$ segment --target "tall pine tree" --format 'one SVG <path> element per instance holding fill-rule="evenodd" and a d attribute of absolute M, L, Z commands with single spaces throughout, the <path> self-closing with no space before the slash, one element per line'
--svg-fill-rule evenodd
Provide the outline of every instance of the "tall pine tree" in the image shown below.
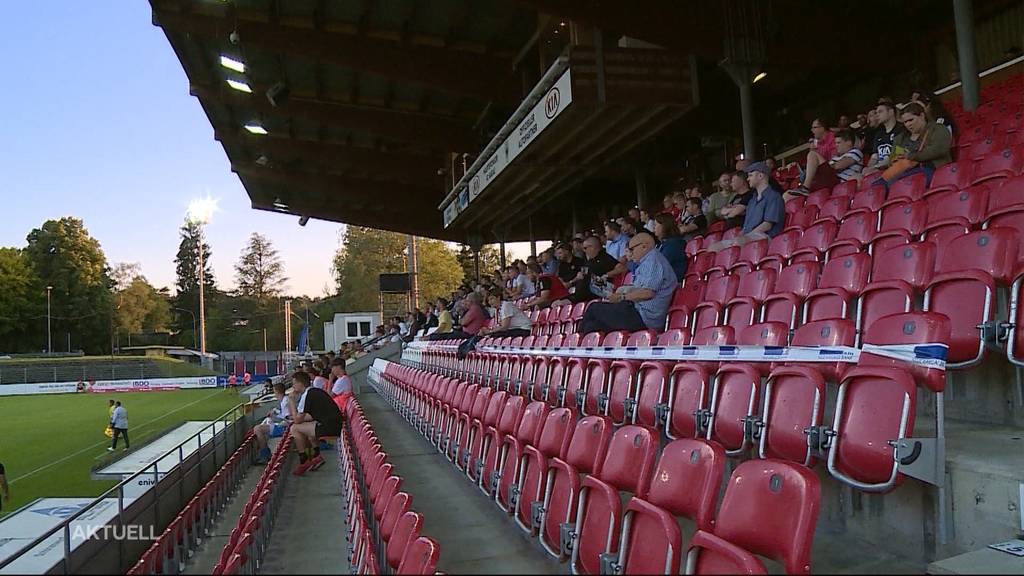
<path fill-rule="evenodd" d="M 284 283 L 287 279 L 284 275 L 283 264 L 280 259 L 277 251 L 266 237 L 254 232 L 250 236 L 248 244 L 243 250 L 239 259 L 235 266 L 237 290 L 239 295 L 257 300 L 262 303 L 270 298 L 278 296 L 281 292 Z"/>
<path fill-rule="evenodd" d="M 202 228 L 197 224 L 186 220 L 180 231 L 181 238 L 175 260 L 177 277 L 176 290 L 173 306 L 181 310 L 175 311 L 176 320 L 175 327 L 180 335 L 180 344 L 192 345 L 193 340 L 193 320 L 199 318 L 199 242 L 203 241 L 204 261 L 204 295 L 207 299 L 207 310 L 210 309 L 211 300 L 216 297 L 216 284 L 211 263 L 212 250 L 202 237 Z M 207 334 L 207 341 L 210 342 L 210 334 Z"/>

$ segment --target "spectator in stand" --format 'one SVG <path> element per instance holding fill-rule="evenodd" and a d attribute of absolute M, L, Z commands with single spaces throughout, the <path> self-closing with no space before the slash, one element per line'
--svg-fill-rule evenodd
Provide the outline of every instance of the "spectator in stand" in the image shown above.
<path fill-rule="evenodd" d="M 617 221 L 619 224 L 623 235 L 625 235 L 627 240 L 636 234 L 637 230 L 642 228 L 639 223 L 631 218 L 625 217 L 627 218 L 619 218 Z"/>
<path fill-rule="evenodd" d="M 674 198 L 675 193 L 671 192 L 663 196 L 663 211 L 670 214 L 675 218 L 678 218 L 682 210 L 675 205 Z"/>
<path fill-rule="evenodd" d="M 622 233 L 621 228 L 617 222 L 611 221 L 607 221 L 604 226 L 607 239 L 605 247 L 605 251 L 618 261 L 625 263 L 625 251 L 628 240 Z"/>
<path fill-rule="evenodd" d="M 526 272 L 527 266 L 523 262 L 523 265 L 515 268 L 518 272 L 514 279 L 512 288 L 509 292 L 509 296 L 512 301 L 520 298 L 527 298 L 532 297 L 535 293 L 536 289 L 534 285 L 530 280 Z"/>
<path fill-rule="evenodd" d="M 2 503 L 9 503 L 10 499 L 10 491 L 8 482 L 6 476 L 6 471 L 2 463 L 0 463 L 0 495 L 2 495 L 2 499 L 0 499 L 0 510 L 2 510 Z"/>
<path fill-rule="evenodd" d="M 949 130 L 951 136 L 954 140 L 957 135 L 957 130 L 952 118 L 952 114 L 948 112 L 941 101 L 933 93 L 925 91 L 916 91 L 912 97 L 912 101 L 920 103 L 924 108 L 929 118 L 936 123 L 945 127 Z"/>
<path fill-rule="evenodd" d="M 259 449 L 255 463 L 259 465 L 266 464 L 272 456 L 269 446 L 269 438 L 281 437 L 290 417 L 289 400 L 286 394 L 286 386 L 282 383 L 273 384 L 273 394 L 278 403 L 277 407 L 273 408 L 266 418 L 258 425 L 253 428 Z"/>
<path fill-rule="evenodd" d="M 721 214 L 721 209 L 727 205 L 734 195 L 734 192 L 731 186 L 731 178 L 729 172 L 723 172 L 719 177 L 717 181 L 717 191 L 709 196 L 708 201 L 708 210 L 703 214 L 708 224 L 713 223 L 724 218 Z M 681 229 L 681 232 L 686 235 L 686 231 Z M 679 222 L 683 224 L 681 217 Z"/>
<path fill-rule="evenodd" d="M 643 225 L 643 228 L 650 232 L 654 232 L 655 221 L 651 215 L 651 211 L 645 208 L 640 210 L 640 221 Z"/>
<path fill-rule="evenodd" d="M 639 223 L 638 228 L 643 228 L 642 223 L 644 222 L 641 217 L 641 211 L 639 207 L 635 206 L 630 208 L 627 212 L 628 218 L 635 222 Z"/>
<path fill-rule="evenodd" d="M 580 328 L 583 333 L 621 330 L 634 331 L 645 329 L 663 330 L 669 306 L 678 283 L 676 275 L 667 259 L 655 248 L 656 240 L 650 233 L 642 232 L 631 239 L 627 249 L 630 259 L 637 263 L 632 285 L 625 287 L 609 296 L 607 302 L 598 302 L 590 305 L 584 315 Z"/>
<path fill-rule="evenodd" d="M 556 273 L 558 278 L 567 286 L 576 278 L 579 273 L 586 265 L 586 260 L 575 256 L 572 248 L 564 242 L 555 247 L 556 260 L 558 264 Z"/>
<path fill-rule="evenodd" d="M 293 375 L 293 388 L 299 396 L 299 400 L 290 408 L 293 424 L 289 430 L 300 459 L 299 465 L 292 474 L 299 476 L 310 470 L 315 470 L 322 466 L 324 462 L 321 456 L 317 439 L 323 437 L 339 436 L 342 428 L 342 413 L 327 392 L 310 386 L 309 375 L 303 372 L 298 372 Z"/>
<path fill-rule="evenodd" d="M 734 169 L 737 171 L 745 171 L 750 164 L 751 164 L 751 160 L 745 157 L 745 154 L 741 153 L 735 157 L 735 164 Z"/>
<path fill-rule="evenodd" d="M 573 236 L 571 244 L 572 244 L 573 257 L 581 259 L 585 261 L 586 257 L 583 246 L 585 238 L 584 234 L 578 233 Z"/>
<path fill-rule="evenodd" d="M 488 304 L 496 310 L 494 326 L 488 328 L 484 328 L 479 331 L 479 336 L 489 336 L 498 338 L 511 337 L 524 337 L 530 335 L 532 324 L 530 318 L 524 314 L 522 310 L 512 302 L 502 298 L 502 293 L 496 290 L 488 295 Z"/>
<path fill-rule="evenodd" d="M 539 255 L 539 262 L 543 273 L 550 274 L 556 274 L 558 269 L 558 262 L 554 255 L 554 249 L 543 250 Z"/>
<path fill-rule="evenodd" d="M 555 304 L 573 303 L 589 301 L 599 298 L 599 294 L 607 284 L 609 279 L 613 279 L 626 273 L 627 269 L 624 263 L 619 262 L 604 250 L 600 241 L 596 235 L 591 235 L 584 240 L 584 248 L 587 258 L 585 266 L 580 269 L 570 286 L 573 290 L 565 301 L 556 301 Z"/>
<path fill-rule="evenodd" d="M 768 167 L 763 161 L 749 165 L 748 170 L 748 184 L 753 188 L 754 193 L 746 207 L 741 235 L 731 240 L 721 241 L 712 245 L 709 249 L 713 251 L 719 251 L 732 245 L 742 245 L 752 241 L 771 238 L 779 234 L 784 227 L 785 211 L 781 193 L 770 185 Z"/>
<path fill-rule="evenodd" d="M 914 165 L 902 164 L 906 169 L 900 172 L 895 172 L 900 166 L 894 163 L 891 170 L 887 170 L 875 184 L 882 182 L 889 184 L 897 180 L 919 173 L 925 173 L 927 187 L 935 170 L 951 162 L 951 151 L 952 139 L 948 129 L 934 121 L 929 120 L 923 106 L 919 103 L 913 102 L 904 107 L 900 119 L 907 131 L 897 137 L 892 155 L 893 161 L 905 159 Z"/>
<path fill-rule="evenodd" d="M 329 392 L 332 398 L 338 403 L 337 397 L 346 395 L 351 396 L 352 392 L 352 387 L 351 380 L 347 373 L 346 364 L 344 360 L 337 360 L 331 362 L 330 374 L 333 381 Z M 344 409 L 344 405 L 339 404 L 339 408 Z"/>
<path fill-rule="evenodd" d="M 689 196 L 689 188 L 684 191 L 678 191 L 673 194 L 673 201 L 678 213 L 674 215 L 674 218 L 678 223 L 685 213 L 686 200 Z"/>
<path fill-rule="evenodd" d="M 832 175 L 825 171 L 818 171 L 819 167 L 826 164 L 835 154 L 836 150 L 835 137 L 821 118 L 815 118 L 811 125 L 812 137 L 810 141 L 812 148 L 808 152 L 806 162 L 806 169 L 803 174 L 801 184 L 796 188 L 788 192 L 793 195 L 801 195 L 806 196 L 811 190 L 831 186 L 827 181 Z"/>
<path fill-rule="evenodd" d="M 863 168 L 863 152 L 856 147 L 856 138 L 851 130 L 843 129 L 836 133 L 835 138 L 836 153 L 825 163 L 818 164 L 821 159 L 813 151 L 808 154 L 807 176 L 811 178 L 810 191 L 822 188 L 830 188 L 841 182 L 860 179 Z M 784 201 L 800 195 L 806 195 L 810 190 L 802 185 L 795 190 L 788 191 L 783 197 Z"/>
<path fill-rule="evenodd" d="M 311 376 L 313 386 L 321 389 L 327 391 L 329 390 L 329 381 L 326 374 L 327 370 L 325 366 L 318 361 L 311 369 L 307 370 L 307 373 Z"/>
<path fill-rule="evenodd" d="M 434 333 L 442 333 L 451 332 L 452 328 L 452 317 L 448 307 L 448 302 L 444 297 L 439 297 L 436 302 L 438 311 L 437 316 L 437 329 Z"/>
<path fill-rule="evenodd" d="M 662 214 L 656 218 L 655 235 L 659 241 L 658 250 L 666 258 L 676 275 L 677 281 L 681 281 L 687 272 L 688 262 L 685 247 L 687 241 L 686 237 L 680 234 L 680 230 L 675 221 L 670 215 Z M 693 198 L 687 200 L 688 213 L 691 218 L 704 220 L 704 216 L 699 212 L 699 203 Z"/>
<path fill-rule="evenodd" d="M 904 126 L 897 121 L 896 110 L 892 100 L 887 97 L 879 98 L 875 113 L 877 124 L 872 141 L 865 153 L 870 149 L 871 154 L 863 172 L 864 176 L 877 172 L 883 171 L 890 166 L 890 156 L 896 141 L 897 136 L 906 132 Z"/>
<path fill-rule="evenodd" d="M 727 204 L 720 211 L 720 216 L 725 219 L 726 229 L 732 228 L 738 226 L 742 226 L 747 205 L 754 194 L 749 185 L 746 172 L 742 171 L 736 171 L 730 175 L 730 186 L 734 193 Z"/>
<path fill-rule="evenodd" d="M 836 131 L 844 130 L 850 128 L 851 122 L 849 116 L 844 114 L 840 115 L 837 121 Z"/>
<path fill-rule="evenodd" d="M 422 325 L 417 317 L 415 313 L 409 313 L 407 317 L 408 332 L 403 336 L 402 340 L 407 343 L 413 341 L 422 328 Z"/>
<path fill-rule="evenodd" d="M 704 233 L 707 227 L 707 221 L 705 216 L 701 211 L 701 205 L 699 200 L 695 198 L 687 198 L 686 211 L 683 216 L 679 225 L 676 230 L 684 246 L 688 242 L 693 238 Z M 662 235 L 657 233 L 657 226 L 655 235 L 661 240 Z M 674 262 L 672 267 L 676 268 Z"/>
<path fill-rule="evenodd" d="M 428 308 L 426 316 L 427 319 L 424 327 L 428 329 L 438 326 L 438 307 L 433 303 L 428 303 L 427 309 Z"/>
<path fill-rule="evenodd" d="M 568 291 L 561 279 L 555 274 L 546 274 L 536 265 L 532 265 L 528 267 L 528 274 L 535 285 L 537 289 L 535 296 L 527 301 L 523 306 L 524 309 L 536 308 L 541 309 L 549 307 L 554 301 L 562 299 L 568 295 Z"/>

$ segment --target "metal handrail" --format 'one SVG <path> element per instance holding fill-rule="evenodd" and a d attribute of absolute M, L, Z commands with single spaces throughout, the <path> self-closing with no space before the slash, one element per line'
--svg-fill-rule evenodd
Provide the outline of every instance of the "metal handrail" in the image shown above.
<path fill-rule="evenodd" d="M 0 570 L 19 559 L 25 554 L 41 544 L 48 538 L 60 531 L 64 531 L 64 574 L 68 573 L 71 551 L 71 539 L 70 524 L 79 517 L 112 495 L 116 492 L 118 501 L 118 520 L 124 510 L 124 486 L 144 474 L 148 474 L 151 467 L 154 478 L 154 490 L 159 478 L 159 472 L 157 466 L 163 459 L 177 452 L 179 457 L 178 466 L 183 463 L 182 447 L 197 438 L 201 438 L 197 450 L 202 448 L 201 435 L 212 427 L 214 429 L 211 443 L 216 436 L 216 424 L 226 421 L 228 415 L 237 416 L 241 408 L 241 417 L 236 417 L 230 422 L 234 426 L 245 414 L 243 407 L 250 403 L 242 402 L 222 414 L 200 430 L 164 453 L 154 460 L 152 464 L 134 473 L 96 498 L 89 504 L 66 518 L 60 523 L 19 549 L 9 557 L 0 561 Z"/>

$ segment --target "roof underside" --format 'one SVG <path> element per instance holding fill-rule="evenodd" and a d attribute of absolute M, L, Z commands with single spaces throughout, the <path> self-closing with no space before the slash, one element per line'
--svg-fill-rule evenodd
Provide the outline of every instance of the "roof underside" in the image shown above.
<path fill-rule="evenodd" d="M 587 181 L 629 172 L 615 161 L 675 125 L 697 103 L 691 92 L 693 58 L 717 64 L 724 56 L 723 36 L 729 10 L 744 1 L 640 0 L 619 3 L 578 0 L 150 0 L 155 24 L 163 28 L 211 124 L 255 208 L 464 242 L 469 234 L 482 233 L 488 242 L 499 227 L 505 239 L 526 239 L 528 216 L 551 200 L 584 190 Z M 636 97 L 583 102 L 553 126 L 516 168 L 500 176 L 488 198 L 446 229 L 438 208 L 462 173 L 529 92 L 554 57 L 596 42 L 595 28 L 606 31 L 605 50 L 615 52 L 614 38 L 625 35 L 661 46 L 677 61 L 677 97 L 653 103 Z M 945 14 L 940 10 L 925 10 L 924 1 L 867 0 L 852 6 L 777 0 L 767 5 L 765 67 L 771 71 L 775 91 L 799 87 L 816 69 L 841 67 L 851 73 L 896 64 L 848 49 L 827 34 L 812 48 L 807 47 L 808 31 L 828 29 L 843 21 L 845 35 L 860 46 L 873 45 L 870 54 L 897 54 L 906 49 L 902 14 Z M 222 54 L 245 62 L 245 75 L 231 72 L 218 63 Z M 253 89 L 251 95 L 228 88 L 227 78 L 245 81 Z M 889 19 L 865 19 L 858 15 L 878 10 L 893 14 Z M 242 126 L 260 123 L 269 134 L 251 135 Z M 276 86 L 287 88 L 272 101 L 265 94 Z M 602 74 L 609 80 L 622 71 L 608 65 Z M 550 232 L 535 222 L 534 234 Z M 702 91 L 701 101 L 717 98 Z"/>

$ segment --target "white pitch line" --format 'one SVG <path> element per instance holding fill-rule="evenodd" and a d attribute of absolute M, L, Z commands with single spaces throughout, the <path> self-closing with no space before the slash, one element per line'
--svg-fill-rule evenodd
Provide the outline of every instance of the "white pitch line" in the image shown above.
<path fill-rule="evenodd" d="M 106 440 L 89 446 L 55 461 L 31 471 L 8 482 L 12 485 L 20 480 L 30 477 L 38 473 L 93 449 L 110 443 Z M 189 403 L 149 421 L 138 427 L 136 430 L 143 428 L 183 409 L 198 403 L 216 394 L 219 390 L 195 401 Z M 106 455 L 105 453 L 93 459 L 98 459 Z"/>

